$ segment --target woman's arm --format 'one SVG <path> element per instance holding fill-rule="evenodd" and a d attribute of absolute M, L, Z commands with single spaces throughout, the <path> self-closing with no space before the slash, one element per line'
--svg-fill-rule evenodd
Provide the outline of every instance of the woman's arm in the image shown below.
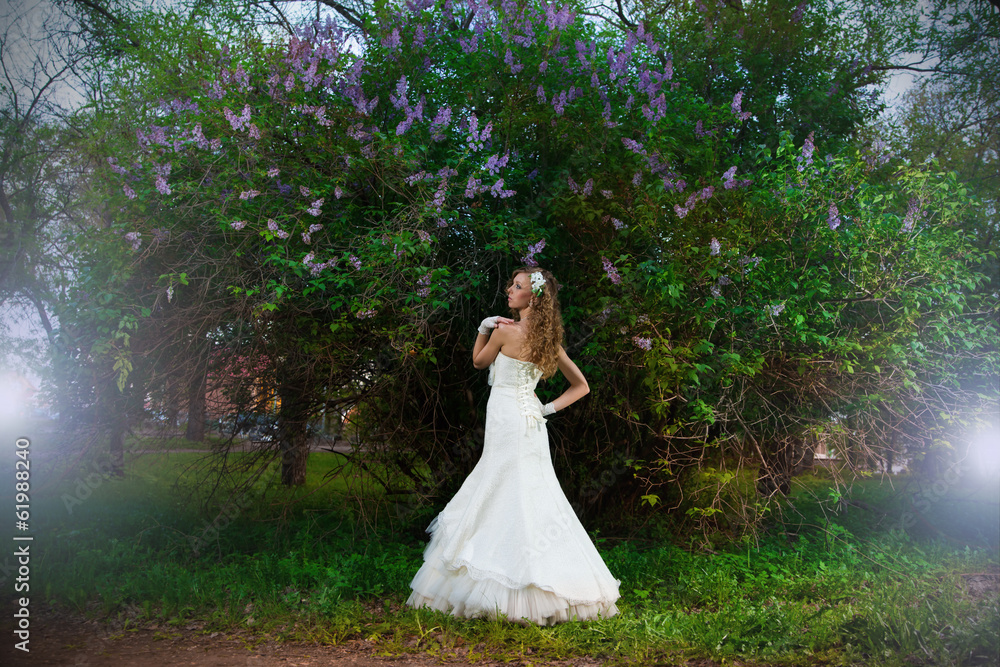
<path fill-rule="evenodd" d="M 498 326 L 492 330 L 490 334 L 478 334 L 475 343 L 473 353 L 473 364 L 476 369 L 483 369 L 488 368 L 495 359 L 502 346 L 507 340 L 507 333 L 506 329 L 503 325 L 514 322 L 508 318 L 500 318 L 498 321 Z"/>
<path fill-rule="evenodd" d="M 563 409 L 590 393 L 589 386 L 582 373 L 573 361 L 569 358 L 564 349 L 560 346 L 558 358 L 558 365 L 559 369 L 569 382 L 570 386 L 564 393 L 551 402 L 556 411 Z"/>

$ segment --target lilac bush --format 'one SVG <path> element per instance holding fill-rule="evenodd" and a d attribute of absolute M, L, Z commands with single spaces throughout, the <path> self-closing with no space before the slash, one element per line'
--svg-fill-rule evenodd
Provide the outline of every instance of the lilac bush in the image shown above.
<path fill-rule="evenodd" d="M 503 311 L 500 289 L 511 267 L 544 264 L 568 287 L 567 348 L 586 359 L 593 386 L 609 385 L 584 410 L 575 442 L 586 442 L 598 420 L 610 424 L 641 460 L 660 460 L 671 446 L 688 447 L 716 428 L 724 442 L 755 439 L 769 446 L 828 419 L 830 409 L 876 410 L 862 398 L 881 386 L 901 407 L 914 387 L 882 382 L 883 371 L 907 365 L 886 351 L 925 335 L 911 320 L 856 304 L 859 280 L 894 275 L 868 285 L 885 303 L 909 302 L 905 276 L 928 275 L 944 256 L 908 253 L 902 243 L 918 228 L 954 249 L 962 243 L 931 223 L 949 214 L 932 203 L 957 194 L 918 183 L 917 175 L 886 177 L 887 158 L 879 147 L 813 160 L 822 135 L 776 136 L 771 146 L 751 147 L 740 138 L 760 121 L 750 92 L 710 103 L 675 75 L 685 65 L 647 27 L 601 32 L 562 4 L 488 1 L 465 9 L 467 22 L 453 22 L 455 7 L 414 4 L 385 12 L 359 51 L 332 21 L 303 24 L 281 45 L 217 51 L 211 76 L 181 99 L 159 102 L 134 134 L 135 142 L 107 160 L 108 191 L 118 206 L 118 226 L 140 250 L 152 227 L 171 224 L 177 257 L 226 258 L 229 294 L 244 300 L 233 312 L 265 313 L 282 327 L 284 344 L 323 355 L 324 372 L 333 377 L 358 360 L 358 348 L 372 360 L 390 348 L 417 392 L 447 356 L 465 354 L 469 323 Z M 438 417 L 412 416 L 406 447 L 430 447 L 414 440 Z M 788 392 L 787 415 L 766 413 L 769 392 Z M 804 389 L 806 376 L 837 391 L 826 403 Z M 161 271 L 165 286 L 193 260 L 178 260 Z M 866 338 L 859 333 L 870 317 L 880 320 L 881 337 Z M 868 384 L 837 381 L 846 364 Z M 774 366 L 795 363 L 810 372 L 795 376 Z M 656 438 L 633 431 L 633 412 Z M 959 275 L 975 253 L 950 267 Z M 632 310 L 649 314 L 642 324 L 627 314 Z M 884 233 L 889 217 L 896 221 L 892 236 Z"/>

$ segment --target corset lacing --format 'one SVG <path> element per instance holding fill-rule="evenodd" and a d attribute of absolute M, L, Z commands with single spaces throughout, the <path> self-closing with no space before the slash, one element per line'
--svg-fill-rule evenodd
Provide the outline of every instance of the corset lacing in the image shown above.
<path fill-rule="evenodd" d="M 542 414 L 540 402 L 534 394 L 534 388 L 541 376 L 541 371 L 532 363 L 504 356 L 515 364 L 516 372 L 516 380 L 515 395 L 520 412 L 526 419 L 525 435 L 528 435 L 532 426 L 539 430 L 543 429 L 547 421 Z M 495 376 L 495 361 L 489 368 L 488 385 L 493 386 Z"/>

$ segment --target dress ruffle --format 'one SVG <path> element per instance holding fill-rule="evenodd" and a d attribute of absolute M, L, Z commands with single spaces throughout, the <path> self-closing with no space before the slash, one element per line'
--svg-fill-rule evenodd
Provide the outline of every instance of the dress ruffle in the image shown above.
<path fill-rule="evenodd" d="M 450 613 L 454 616 L 466 618 L 495 618 L 502 617 L 515 622 L 532 622 L 542 626 L 575 620 L 580 621 L 607 618 L 619 613 L 615 601 L 618 597 L 617 585 L 608 589 L 606 598 L 597 600 L 584 600 L 568 597 L 541 583 L 514 581 L 502 573 L 482 570 L 461 559 L 446 560 L 447 533 L 435 518 L 430 527 L 432 538 L 424 554 L 425 563 L 411 582 L 413 591 L 406 603 L 412 607 L 426 607 Z"/>

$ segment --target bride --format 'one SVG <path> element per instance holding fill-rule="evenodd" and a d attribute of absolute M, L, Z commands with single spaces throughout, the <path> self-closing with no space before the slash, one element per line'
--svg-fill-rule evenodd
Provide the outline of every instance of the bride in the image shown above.
<path fill-rule="evenodd" d="M 590 392 L 586 379 L 561 346 L 563 332 L 555 279 L 548 271 L 534 266 L 515 269 L 507 289 L 508 303 L 516 318 L 496 316 L 483 319 L 473 352 L 473 364 L 478 369 L 490 368 L 489 382 L 492 387 L 487 407 L 484 447 L 481 459 L 454 497 L 428 527 L 431 538 L 424 555 L 424 562 L 411 583 L 410 606 L 434 608 L 467 618 L 486 616 L 545 625 L 572 620 L 585 620 L 616 615 L 619 583 L 607 568 L 562 491 L 552 466 L 545 417 L 569 406 Z M 557 368 L 569 380 L 569 389 L 544 407 L 533 392 L 539 379 L 551 377 Z"/>

